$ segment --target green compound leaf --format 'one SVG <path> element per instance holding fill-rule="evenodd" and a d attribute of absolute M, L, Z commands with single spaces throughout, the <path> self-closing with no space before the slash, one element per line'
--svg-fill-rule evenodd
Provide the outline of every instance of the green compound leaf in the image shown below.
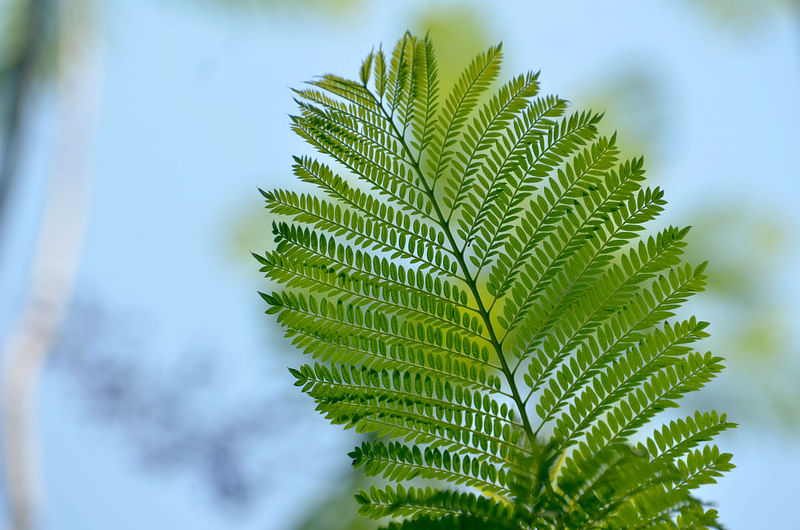
<path fill-rule="evenodd" d="M 722 370 L 722 359 L 693 349 L 706 335 L 707 322 L 675 318 L 679 306 L 705 286 L 705 263 L 695 267 L 681 260 L 687 228 L 668 227 L 647 236 L 642 233 L 666 206 L 662 189 L 645 187 L 643 159 L 621 160 L 615 137 L 597 136 L 598 113 L 567 111 L 567 100 L 539 93 L 539 73 L 520 75 L 489 92 L 500 71 L 501 46 L 492 47 L 470 64 L 449 93 L 440 99 L 436 57 L 431 40 L 406 33 L 388 55 L 374 50 L 363 61 L 357 81 L 327 74 L 295 92 L 298 109 L 291 128 L 329 160 L 295 156 L 293 173 L 319 193 L 298 193 L 283 189 L 262 192 L 271 215 L 275 247 L 256 256 L 263 272 L 279 289 L 261 296 L 295 345 L 314 360 L 290 370 L 297 385 L 316 402 L 317 410 L 333 423 L 374 435 L 350 453 L 354 466 L 385 485 L 355 495 L 363 515 L 384 521 L 386 529 L 679 528 L 715 527 L 717 516 L 691 494 L 732 468 L 731 457 L 710 443 L 715 436 L 736 425 L 717 412 L 697 413 L 654 428 L 653 419 L 690 392 L 699 390 Z"/>

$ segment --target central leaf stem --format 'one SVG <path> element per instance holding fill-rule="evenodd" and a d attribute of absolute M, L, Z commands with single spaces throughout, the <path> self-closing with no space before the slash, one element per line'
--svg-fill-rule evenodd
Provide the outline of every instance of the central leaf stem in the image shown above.
<path fill-rule="evenodd" d="M 430 200 L 434 211 L 451 247 L 451 252 L 457 261 L 464 275 L 463 281 L 467 284 L 477 304 L 476 310 L 480 315 L 489 334 L 489 339 L 501 364 L 501 369 L 511 390 L 512 398 L 516 405 L 524 428 L 530 444 L 535 444 L 535 436 L 528 417 L 523 399 L 522 399 L 513 374 L 505 358 L 501 344 L 498 339 L 489 313 L 486 309 L 477 286 L 477 278 L 473 278 L 464 258 L 464 254 L 460 249 L 450 229 L 448 219 L 444 217 L 434 194 L 434 189 L 430 187 L 418 163 L 414 158 L 412 153 L 403 136 L 382 104 L 365 85 L 365 89 L 371 96 L 391 125 L 396 137 L 408 156 L 408 161 L 416 172 L 424 189 Z"/>

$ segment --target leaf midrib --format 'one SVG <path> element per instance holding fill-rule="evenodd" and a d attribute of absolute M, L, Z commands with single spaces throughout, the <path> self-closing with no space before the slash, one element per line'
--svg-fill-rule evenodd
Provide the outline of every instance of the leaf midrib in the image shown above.
<path fill-rule="evenodd" d="M 501 370 L 506 379 L 512 394 L 512 398 L 518 410 L 529 443 L 534 444 L 536 439 L 532 430 L 525 406 L 513 375 L 506 360 L 489 314 L 484 305 L 477 287 L 477 283 L 472 277 L 453 235 L 448 223 L 441 210 L 435 196 L 418 164 L 414 160 L 410 149 L 391 117 L 387 116 L 395 136 L 401 144 L 411 162 L 412 167 L 417 173 L 421 183 L 430 199 L 430 203 L 438 219 L 439 224 L 445 235 L 451 247 L 451 251 L 456 259 L 464 275 L 463 281 L 467 284 L 476 302 L 478 311 L 485 325 L 490 336 L 490 341 L 501 364 Z M 378 100 L 365 85 L 366 90 L 377 103 Z M 386 115 L 386 110 L 380 105 L 382 112 Z"/>

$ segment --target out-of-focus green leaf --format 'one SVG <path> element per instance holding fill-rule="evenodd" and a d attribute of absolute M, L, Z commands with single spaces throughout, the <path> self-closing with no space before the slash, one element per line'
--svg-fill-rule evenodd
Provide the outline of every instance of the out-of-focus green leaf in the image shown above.
<path fill-rule="evenodd" d="M 697 226 L 690 236 L 695 242 L 694 249 L 703 252 L 704 257 L 712 259 L 709 292 L 716 296 L 728 298 L 733 307 L 747 308 L 762 305 L 771 298 L 771 293 L 777 288 L 775 270 L 786 254 L 791 236 L 790 222 L 776 217 L 775 210 L 766 205 L 755 205 L 750 201 L 730 199 L 715 206 L 707 207 L 694 216 L 697 220 Z"/>
<path fill-rule="evenodd" d="M 692 0 L 684 2 L 690 7 L 698 10 L 723 25 L 733 29 L 744 30 L 751 29 L 757 26 L 770 16 L 779 13 L 797 16 L 800 5 L 800 0 Z"/>
<path fill-rule="evenodd" d="M 260 11 L 271 12 L 279 11 L 298 15 L 316 13 L 328 15 L 346 14 L 362 4 L 362 0 L 193 0 L 191 1 L 222 7 L 231 11 L 238 11 L 243 13 Z"/>
<path fill-rule="evenodd" d="M 411 26 L 418 35 L 428 33 L 435 44 L 439 72 L 439 76 L 443 91 L 447 90 L 456 80 L 462 69 L 462 65 L 469 62 L 471 58 L 488 47 L 489 40 L 485 23 L 478 9 L 472 8 L 450 6 L 446 8 L 440 7 L 421 12 L 412 18 Z"/>
<path fill-rule="evenodd" d="M 673 116 L 666 82 L 658 72 L 642 61 L 632 60 L 604 75 L 605 79 L 593 84 L 590 90 L 577 99 L 582 106 L 604 111 L 604 124 L 600 128 L 605 131 L 623 130 L 631 132 L 619 140 L 621 150 L 631 156 L 645 155 L 651 165 L 660 158 L 665 138 L 673 125 L 671 120 Z"/>
<path fill-rule="evenodd" d="M 364 474 L 353 471 L 348 473 L 336 486 L 331 488 L 328 496 L 306 511 L 306 517 L 295 526 L 295 530 L 373 530 L 378 528 L 379 522 L 359 516 L 357 507 L 353 502 L 353 492 L 368 488 L 371 483 Z"/>
<path fill-rule="evenodd" d="M 736 361 L 731 364 L 728 386 L 719 389 L 728 399 L 737 416 L 747 416 L 763 425 L 792 429 L 800 428 L 800 411 L 797 406 L 800 395 L 795 384 L 786 383 L 800 378 L 800 352 L 793 342 L 790 301 L 782 297 L 781 287 L 786 279 L 782 266 L 791 251 L 792 231 L 791 222 L 776 215 L 776 208 L 746 200 L 729 199 L 692 216 L 697 226 L 690 234 L 695 259 L 710 259 L 709 297 L 722 314 L 716 320 L 721 330 L 716 336 L 714 347 Z M 743 387 L 753 389 L 746 392 L 735 390 Z"/>
<path fill-rule="evenodd" d="M 268 247 L 273 238 L 270 232 L 263 227 L 263 206 L 256 203 L 240 206 L 228 222 L 230 229 L 230 238 L 226 243 L 229 250 L 228 254 L 237 260 L 244 261 L 247 265 L 251 265 L 250 253 L 264 249 Z"/>

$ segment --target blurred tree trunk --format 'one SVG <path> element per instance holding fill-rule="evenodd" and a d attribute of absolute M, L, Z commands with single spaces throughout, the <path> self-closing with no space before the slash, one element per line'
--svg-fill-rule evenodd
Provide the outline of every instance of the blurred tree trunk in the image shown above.
<path fill-rule="evenodd" d="M 31 530 L 37 527 L 37 514 L 40 497 L 36 423 L 38 381 L 46 355 L 57 332 L 72 289 L 84 232 L 87 201 L 89 148 L 98 94 L 98 56 L 90 0 L 55 0 L 53 4 L 36 0 L 34 10 L 39 10 L 44 5 L 52 8 L 49 13 L 57 20 L 55 79 L 56 115 L 53 123 L 55 132 L 50 158 L 47 195 L 30 278 L 30 288 L 25 306 L 5 345 L 2 375 L 2 405 L 4 470 L 12 530 Z M 18 127 L 15 138 L 5 139 L 19 153 L 21 142 Z M 9 175 L 3 175 L 10 182 L 19 165 L 12 157 Z M 43 37 L 40 33 L 25 41 L 34 46 Z"/>

